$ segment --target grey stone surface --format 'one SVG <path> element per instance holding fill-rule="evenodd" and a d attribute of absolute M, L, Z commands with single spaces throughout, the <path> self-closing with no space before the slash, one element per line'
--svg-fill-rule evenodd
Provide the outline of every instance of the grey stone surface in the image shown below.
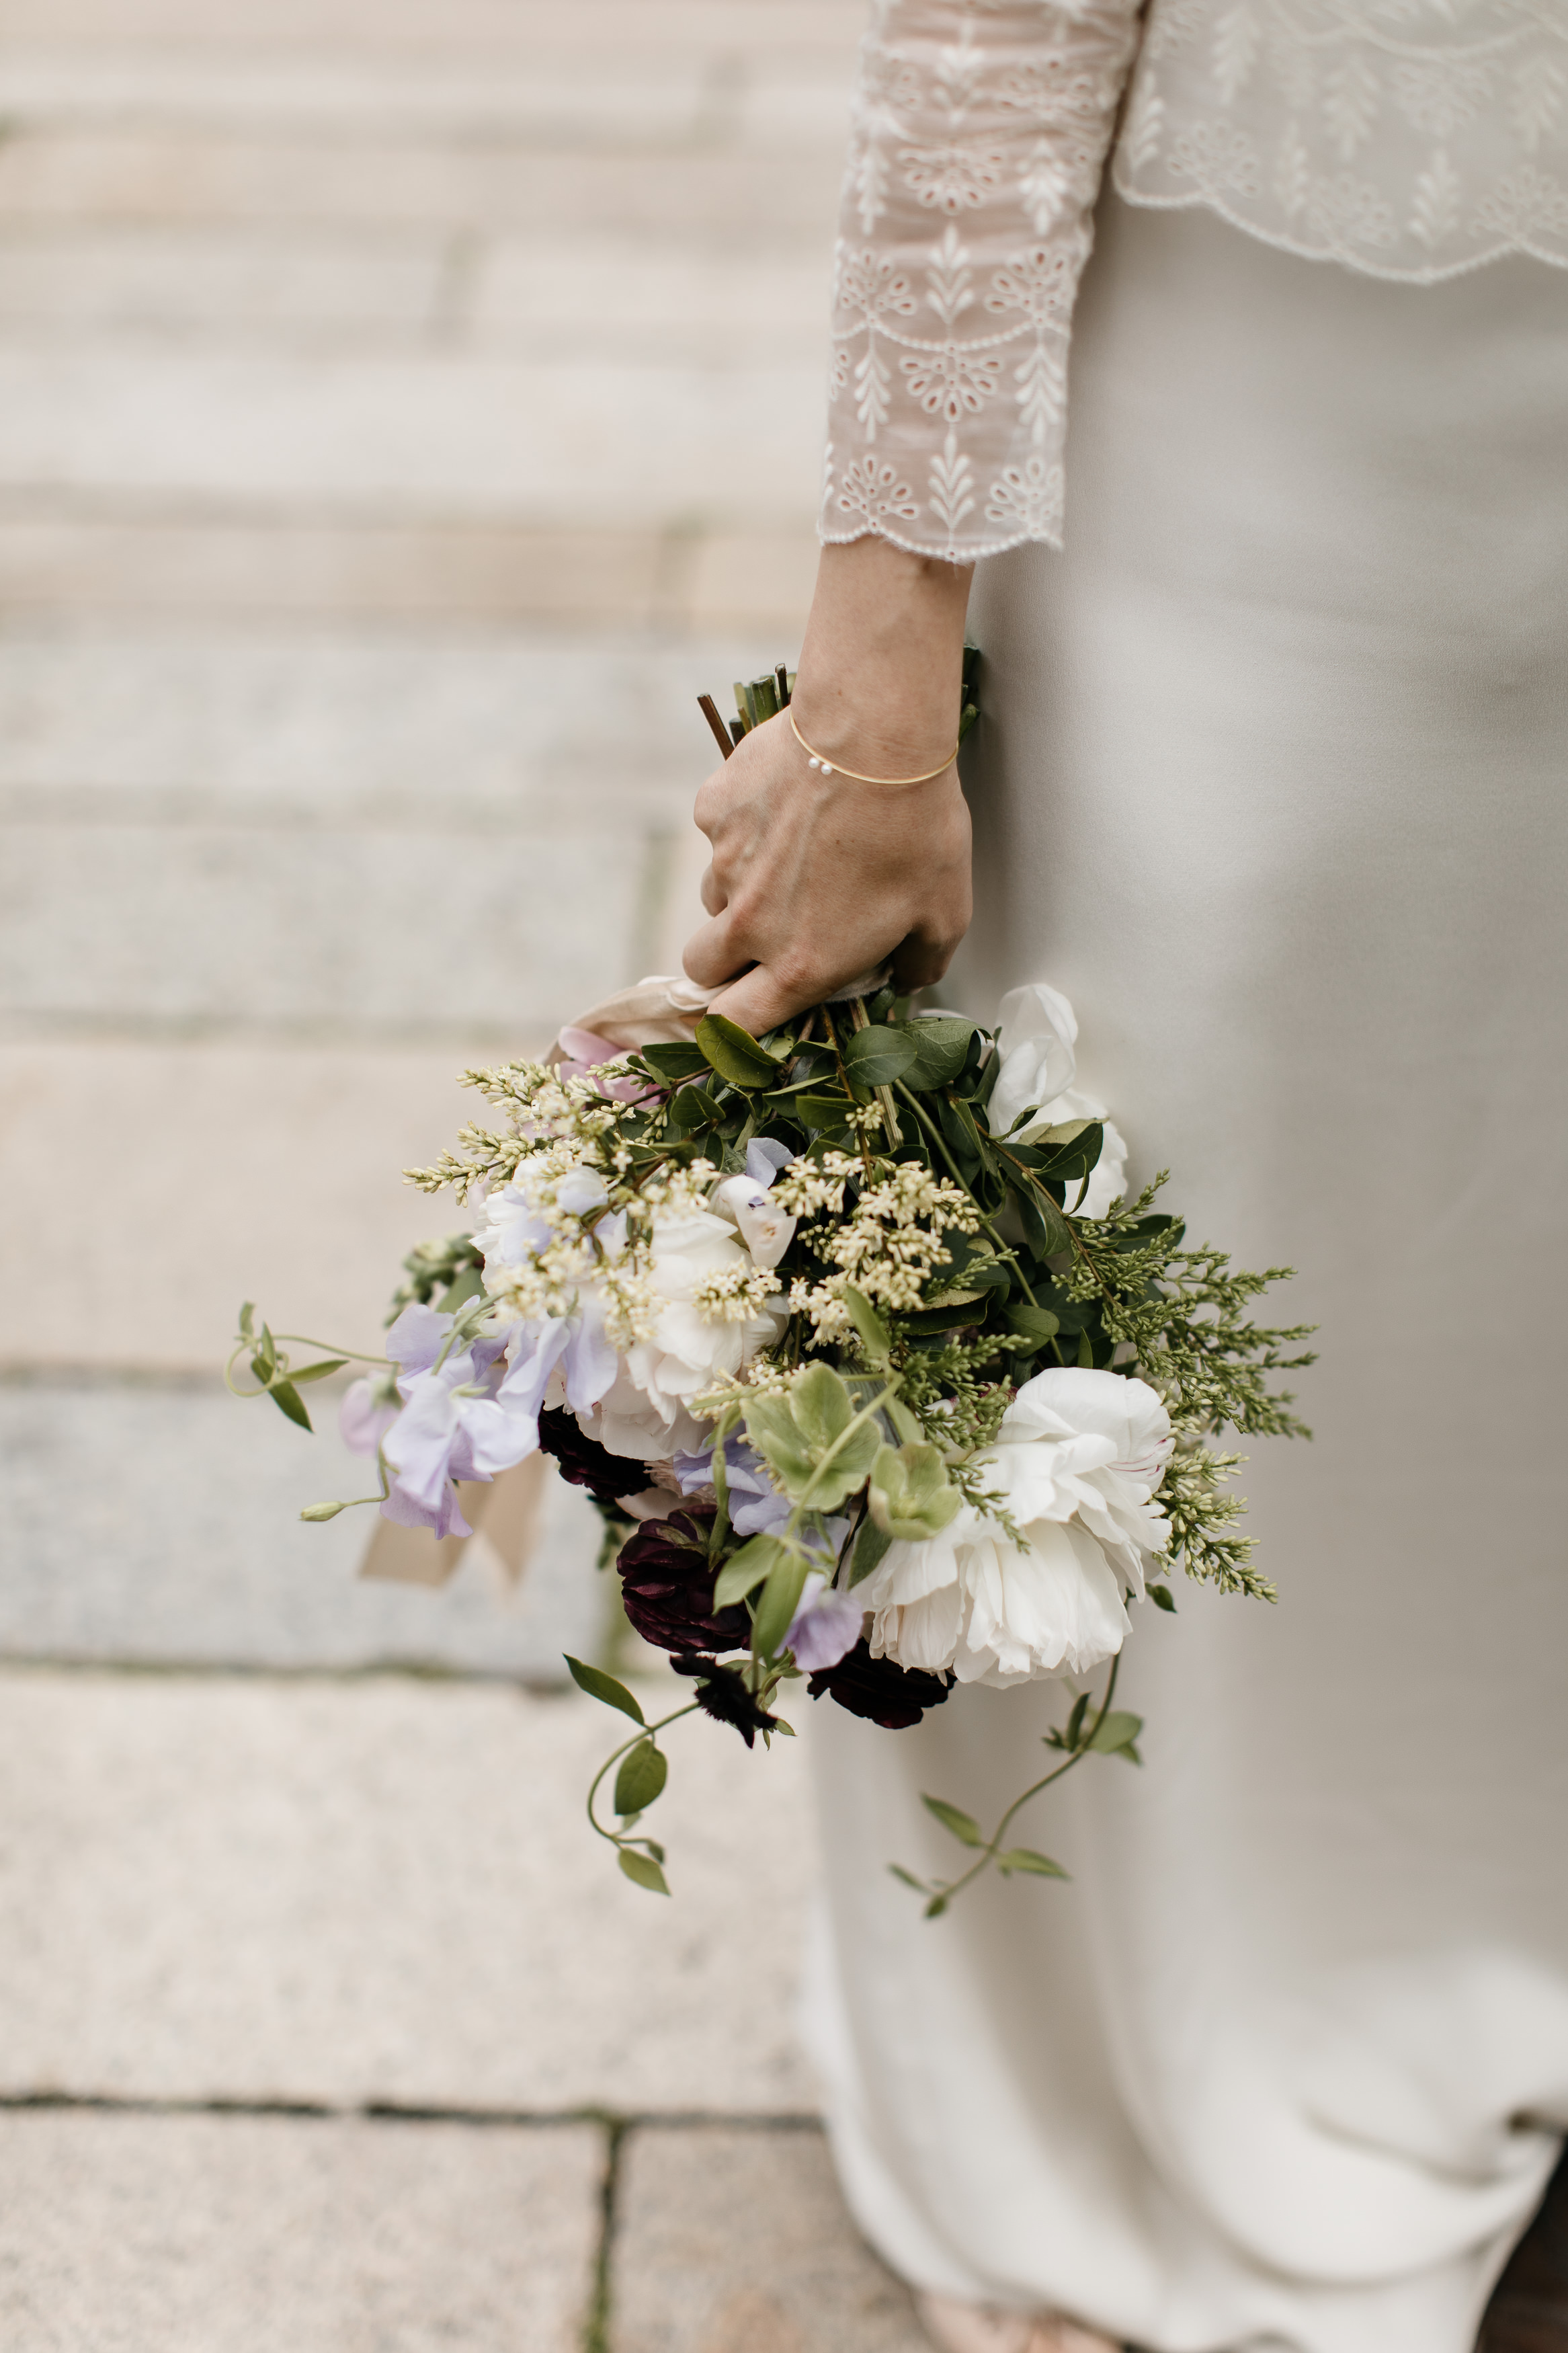
<path fill-rule="evenodd" d="M 674 1894 L 663 1899 L 630 1885 L 582 1816 L 590 1777 L 618 1743 L 626 1720 L 574 1693 L 556 1697 L 397 1677 L 334 1683 L 7 1668 L 0 1679 L 0 2093 L 399 2103 L 507 2112 L 579 2109 L 793 2113 L 814 2100 L 794 2033 L 798 1953 L 814 1859 L 803 1737 L 749 1754 L 729 1728 L 692 1717 L 669 1733 L 670 1784 L 656 1812 Z"/>
<path fill-rule="evenodd" d="M 650 920 L 647 841 L 626 827 L 562 837 L 489 834 L 479 839 L 433 827 L 345 830 L 248 826 L 17 825 L 8 828 L 0 892 L 0 1008 L 21 1014 L 201 1029 L 216 1022 L 321 1035 L 331 1025 L 399 1044 L 468 1035 L 500 1042 L 521 1023 L 550 1035 L 574 1012 L 637 976 Z"/>
<path fill-rule="evenodd" d="M 0 638 L 0 807 L 15 816 L 384 823 L 392 819 L 578 833 L 599 822 L 689 824 L 690 797 L 716 754 L 695 700 L 705 690 L 729 702 L 732 682 L 795 652 L 790 643 L 729 636 L 664 645 L 625 635 L 525 631 L 416 641 L 385 631 L 153 637 L 79 627 L 68 634 L 15 627 Z"/>
<path fill-rule="evenodd" d="M 931 2353 L 910 2295 L 861 2241 L 845 2210 L 824 2141 L 816 2129 L 746 2129 L 653 2126 L 633 2132 L 624 2144 L 613 2246 L 611 2353 Z"/>
<path fill-rule="evenodd" d="M 355 1570 L 379 1520 L 374 1509 L 345 1513 L 324 1525 L 299 1522 L 303 1504 L 364 1493 L 375 1481 L 336 1436 L 336 1384 L 310 1391 L 316 1438 L 300 1433 L 263 1399 L 242 1404 L 218 1388 L 47 1381 L 0 1388 L 0 1457 L 7 1464 L 8 1539 L 0 1586 L 0 1656 L 148 1663 L 335 1670 L 396 1663 L 563 1684 L 563 1653 L 598 1658 L 610 1636 L 616 1608 L 613 1583 L 596 1568 L 603 1523 L 584 1492 L 548 1473 L 537 1546 L 515 1590 L 472 1545 L 447 1586 L 435 1589 L 363 1578 Z"/>
<path fill-rule="evenodd" d="M 0 2339 L 15 2353 L 579 2353 L 592 2287 L 603 2136 L 592 2126 L 468 2131 L 453 2125 L 263 2117 L 16 2112 L 0 2116 Z"/>
<path fill-rule="evenodd" d="M 0 1365 L 180 1368 L 216 1377 L 229 1353 L 240 1301 L 254 1299 L 273 1326 L 374 1353 L 404 1256 L 414 1243 L 463 1229 L 468 1215 L 449 1196 L 433 1199 L 406 1187 L 400 1173 L 451 1145 L 478 1100 L 457 1083 L 463 1063 L 543 1050 L 551 1031 L 527 1024 L 520 1006 L 518 1029 L 473 1054 L 458 1039 L 423 1052 L 252 1042 L 153 1044 L 136 1036 L 0 1044 L 0 1197 L 6 1204 L 5 1281 L 0 1287 Z"/>

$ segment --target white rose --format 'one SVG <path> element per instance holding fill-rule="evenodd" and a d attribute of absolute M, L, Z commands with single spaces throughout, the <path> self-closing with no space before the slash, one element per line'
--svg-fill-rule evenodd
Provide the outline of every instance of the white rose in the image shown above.
<path fill-rule="evenodd" d="M 1163 1551 L 1168 1530 L 1163 1512 L 1152 1499 L 1173 1444 L 1164 1405 L 1146 1383 L 1109 1372 L 1063 1367 L 1037 1375 L 1019 1390 L 993 1446 L 976 1459 L 986 1489 L 1000 1493 L 1026 1541 L 1020 1550 L 996 1522 L 967 1505 L 935 1539 L 893 1545 L 856 1596 L 874 1612 L 870 1648 L 900 1664 L 999 1687 L 1058 1673 L 1086 1672 L 1119 1651 L 1129 1628 L 1123 1589 L 1143 1593 L 1144 1563 Z"/>
<path fill-rule="evenodd" d="M 751 1272 L 753 1264 L 731 1223 L 706 1210 L 654 1216 L 650 1271 L 653 1287 L 663 1302 L 652 1339 L 636 1342 L 624 1355 L 616 1377 L 595 1409 L 578 1417 L 582 1428 L 611 1451 L 649 1461 L 665 1459 L 679 1451 L 698 1451 L 708 1440 L 707 1428 L 689 1412 L 687 1400 L 722 1375 L 737 1373 L 783 1330 L 782 1304 L 740 1320 L 711 1319 L 700 1310 L 696 1294 L 711 1277 L 737 1269 Z"/>
<path fill-rule="evenodd" d="M 1124 1192 L 1127 1144 L 1117 1128 L 1105 1116 L 1106 1107 L 1075 1087 L 1077 1019 L 1069 1000 L 1045 983 L 1037 983 L 1012 991 L 1001 1002 L 997 1046 L 1001 1068 L 986 1110 L 991 1134 L 1005 1136 L 1023 1113 L 1032 1109 L 1036 1115 L 1018 1130 L 1014 1140 L 1027 1143 L 1049 1128 L 1078 1120 L 1104 1122 L 1104 1139 L 1100 1157 L 1084 1187 L 1066 1205 L 1076 1213 L 1100 1218 Z"/>

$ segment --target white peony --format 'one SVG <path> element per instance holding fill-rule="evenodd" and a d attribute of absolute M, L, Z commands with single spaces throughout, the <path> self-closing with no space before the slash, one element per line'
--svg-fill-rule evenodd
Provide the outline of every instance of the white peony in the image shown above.
<path fill-rule="evenodd" d="M 920 1543 L 896 1542 L 855 1595 L 873 1614 L 870 1650 L 904 1666 L 1001 1687 L 1055 1674 L 1086 1672 L 1119 1651 L 1130 1626 L 1122 1593 L 1143 1591 L 1144 1563 L 1163 1551 L 1168 1527 L 1163 1509 L 1152 1498 L 1173 1444 L 1165 1407 L 1149 1385 L 1116 1373 L 1071 1367 L 1047 1370 L 1026 1382 L 1005 1417 L 994 1444 L 976 1459 L 985 1488 L 1000 1493 L 1027 1542 L 1020 1551 L 997 1523 L 967 1504 L 938 1536 Z"/>
<path fill-rule="evenodd" d="M 1015 1141 L 1028 1142 L 1048 1128 L 1077 1120 L 1104 1121 L 1104 1141 L 1100 1159 L 1080 1196 L 1069 1192 L 1068 1208 L 1090 1217 L 1101 1217 L 1125 1190 L 1126 1142 L 1105 1115 L 1105 1106 L 1075 1087 L 1077 1020 L 1070 1001 L 1048 985 L 1040 982 L 1013 991 L 1002 999 L 997 1043 L 1001 1068 L 986 1112 L 992 1134 L 1005 1136 L 1023 1113 L 1032 1110 L 1036 1115 L 1017 1130 Z"/>
<path fill-rule="evenodd" d="M 649 1461 L 700 1449 L 709 1440 L 708 1429 L 689 1411 L 688 1400 L 724 1375 L 735 1375 L 782 1332 L 783 1300 L 753 1313 L 726 1318 L 705 1311 L 697 1295 L 725 1277 L 746 1276 L 757 1271 L 733 1224 L 706 1210 L 656 1213 L 652 1220 L 651 1283 L 660 1304 L 652 1338 L 636 1342 L 624 1353 L 615 1379 L 593 1409 L 577 1414 L 582 1429 L 611 1451 Z"/>

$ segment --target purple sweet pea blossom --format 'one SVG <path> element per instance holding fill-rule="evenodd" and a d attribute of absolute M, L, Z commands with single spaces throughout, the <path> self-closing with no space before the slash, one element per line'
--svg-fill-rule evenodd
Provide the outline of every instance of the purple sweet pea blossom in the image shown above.
<path fill-rule="evenodd" d="M 437 1362 L 453 1327 L 454 1317 L 416 1303 L 405 1310 L 388 1335 L 388 1354 L 399 1366 L 397 1387 L 405 1404 L 381 1441 L 390 1477 L 389 1493 L 381 1507 L 383 1515 L 401 1525 L 428 1527 L 437 1535 L 470 1534 L 458 1504 L 455 1481 L 486 1481 L 523 1459 L 537 1447 L 537 1422 L 509 1409 L 497 1399 L 503 1338 L 478 1339 Z"/>
<path fill-rule="evenodd" d="M 797 1666 L 807 1672 L 837 1666 L 860 1639 L 865 1611 L 851 1594 L 829 1588 L 826 1577 L 814 1572 L 806 1579 L 800 1604 L 784 1638 L 784 1645 L 793 1654 Z"/>

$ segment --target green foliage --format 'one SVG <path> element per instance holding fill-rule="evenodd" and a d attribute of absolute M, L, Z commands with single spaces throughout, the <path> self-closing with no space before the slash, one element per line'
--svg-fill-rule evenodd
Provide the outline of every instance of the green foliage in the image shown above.
<path fill-rule="evenodd" d="M 588 1695 L 628 1716 L 640 1725 L 645 1723 L 643 1709 L 636 1697 L 625 1685 L 603 1671 L 567 1654 L 563 1655 L 573 1680 Z"/>
<path fill-rule="evenodd" d="M 795 1502 L 826 1514 L 834 1511 L 865 1483 L 882 1440 L 875 1420 L 858 1408 L 845 1380 L 819 1358 L 807 1365 L 783 1396 L 762 1396 L 747 1401 L 744 1409 L 747 1437 L 769 1463 L 782 1490 Z"/>
<path fill-rule="evenodd" d="M 891 1539 L 918 1542 L 934 1535 L 950 1523 L 962 1505 L 962 1494 L 947 1479 L 944 1459 L 938 1448 L 929 1443 L 912 1443 L 895 1449 L 884 1445 L 879 1450 L 871 1467 L 868 1494 L 868 1513 L 877 1528 Z"/>
<path fill-rule="evenodd" d="M 662 1794 L 668 1777 L 668 1759 L 651 1737 L 637 1741 L 627 1752 L 618 1768 L 613 1799 L 616 1813 L 625 1820 L 639 1815 Z"/>

